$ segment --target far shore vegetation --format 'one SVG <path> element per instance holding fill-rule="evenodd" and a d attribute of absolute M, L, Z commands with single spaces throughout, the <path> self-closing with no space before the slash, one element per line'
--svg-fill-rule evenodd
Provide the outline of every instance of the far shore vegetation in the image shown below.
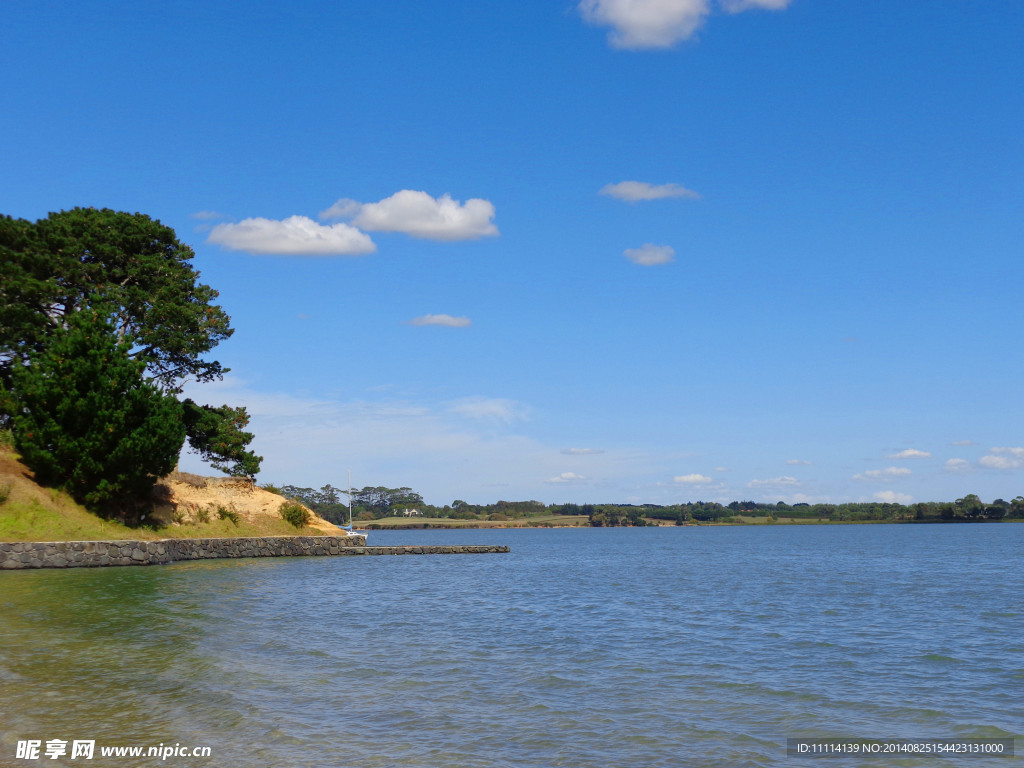
<path fill-rule="evenodd" d="M 480 505 L 458 500 L 443 506 L 426 504 L 420 494 L 407 488 L 367 487 L 351 490 L 352 517 L 357 526 L 364 529 L 447 527 L 551 527 L 582 526 L 601 527 L 657 525 L 905 522 L 909 523 L 980 522 L 1024 519 L 1024 497 L 1018 496 L 1011 501 L 999 499 L 986 503 L 973 493 L 950 502 L 924 502 L 907 505 L 877 502 L 829 504 L 735 501 L 728 504 L 699 501 L 666 505 L 644 504 L 546 504 L 539 501 L 502 501 Z M 263 487 L 300 502 L 328 521 L 338 524 L 346 523 L 349 512 L 347 492 L 329 484 L 317 489 L 288 485 Z"/>

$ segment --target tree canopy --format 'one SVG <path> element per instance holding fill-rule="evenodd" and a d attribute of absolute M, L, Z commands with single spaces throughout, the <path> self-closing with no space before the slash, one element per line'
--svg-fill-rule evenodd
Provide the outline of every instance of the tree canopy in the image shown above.
<path fill-rule="evenodd" d="M 174 230 L 143 214 L 91 208 L 77 208 L 54 213 L 34 223 L 9 217 L 0 217 L 0 257 L 5 265 L 0 277 L 0 375 L 8 379 L 12 365 L 46 346 L 51 332 L 66 322 L 68 317 L 99 302 L 109 311 L 111 329 L 118 339 L 131 339 L 130 357 L 144 362 L 147 375 L 165 391 L 177 391 L 188 377 L 200 382 L 218 379 L 225 371 L 218 362 L 201 357 L 233 333 L 224 309 L 213 303 L 219 292 L 198 281 L 199 274 L 191 265 L 193 249 L 177 240 Z"/>

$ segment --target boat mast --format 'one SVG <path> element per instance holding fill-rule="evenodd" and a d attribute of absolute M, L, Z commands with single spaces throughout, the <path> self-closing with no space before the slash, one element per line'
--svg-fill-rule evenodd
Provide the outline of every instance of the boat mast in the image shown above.
<path fill-rule="evenodd" d="M 352 495 L 351 474 L 351 470 L 349 467 L 348 472 L 348 506 L 349 518 L 348 522 L 350 531 L 352 530 Z"/>

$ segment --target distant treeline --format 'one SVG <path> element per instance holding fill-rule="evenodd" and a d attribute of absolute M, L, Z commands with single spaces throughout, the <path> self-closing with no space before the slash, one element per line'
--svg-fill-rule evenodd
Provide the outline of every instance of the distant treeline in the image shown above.
<path fill-rule="evenodd" d="M 355 521 L 368 521 L 393 516 L 489 521 L 505 521 L 557 516 L 587 516 L 590 526 L 642 526 L 670 522 L 680 525 L 692 522 L 740 522 L 744 518 L 765 518 L 766 523 L 781 518 L 815 521 L 850 522 L 877 521 L 913 521 L 952 522 L 998 520 L 1006 518 L 1024 519 L 1024 497 L 1018 496 L 1011 501 L 997 499 L 987 505 L 974 493 L 951 502 L 924 502 L 907 505 L 877 502 L 830 504 L 795 504 L 734 501 L 729 504 L 699 501 L 671 505 L 593 504 L 547 504 L 537 501 L 499 501 L 493 504 L 478 505 L 455 499 L 451 505 L 438 506 L 426 504 L 420 494 L 406 488 L 367 487 L 351 490 L 352 515 Z M 264 487 L 301 502 L 332 523 L 345 523 L 348 518 L 348 492 L 328 484 L 319 489 L 289 485 Z"/>

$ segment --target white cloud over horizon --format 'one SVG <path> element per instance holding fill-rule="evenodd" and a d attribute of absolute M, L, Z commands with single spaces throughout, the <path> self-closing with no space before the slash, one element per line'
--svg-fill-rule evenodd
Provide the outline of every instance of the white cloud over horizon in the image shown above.
<path fill-rule="evenodd" d="M 282 220 L 274 220 L 258 217 L 244 219 L 236 223 L 222 223 L 214 226 L 207 238 L 207 242 L 219 245 L 229 250 L 248 252 L 252 254 L 294 256 L 355 256 L 368 254 L 376 251 L 376 246 L 368 235 L 346 224 L 322 225 L 304 216 L 295 215 Z"/>
<path fill-rule="evenodd" d="M 701 485 L 713 482 L 713 478 L 697 473 L 696 473 L 679 476 L 675 476 L 673 479 L 675 483 L 695 485 L 696 483 Z"/>
<path fill-rule="evenodd" d="M 633 263 L 643 266 L 653 266 L 670 263 L 674 260 L 675 251 L 671 246 L 663 245 L 655 245 L 651 243 L 647 243 L 636 249 L 625 249 L 624 256 Z"/>
<path fill-rule="evenodd" d="M 910 504 L 914 499 L 911 495 L 888 490 L 873 494 L 875 498 L 885 503 L 894 503 L 904 505 Z"/>
<path fill-rule="evenodd" d="M 787 465 L 800 466 L 811 466 L 812 462 L 806 460 L 796 459 L 790 459 L 785 462 Z"/>
<path fill-rule="evenodd" d="M 321 220 L 350 219 L 353 226 L 369 231 L 398 232 L 417 238 L 451 242 L 500 235 L 493 221 L 496 207 L 489 201 L 479 198 L 471 198 L 462 203 L 445 194 L 436 199 L 424 191 L 404 189 L 380 201 L 373 203 L 365 203 L 345 198 L 340 199 L 318 215 Z"/>
<path fill-rule="evenodd" d="M 947 460 L 944 466 L 944 470 L 948 472 L 962 472 L 968 470 L 970 467 L 970 462 L 964 459 L 958 458 L 952 458 Z"/>
<path fill-rule="evenodd" d="M 606 451 L 599 449 L 575 448 L 567 448 L 560 451 L 561 454 L 566 455 L 597 455 L 604 454 Z"/>
<path fill-rule="evenodd" d="M 423 326 L 464 327 L 468 327 L 472 324 L 470 318 L 463 316 L 454 316 L 446 314 L 427 314 L 408 321 L 411 325 L 423 327 Z"/>
<path fill-rule="evenodd" d="M 1004 470 L 1016 469 L 1024 467 L 1024 447 L 994 447 L 989 450 L 989 454 L 981 458 L 978 463 L 985 468 Z"/>
<path fill-rule="evenodd" d="M 551 484 L 556 484 L 579 483 L 586 482 L 586 477 L 577 474 L 572 472 L 564 472 L 556 476 L 548 479 L 544 482 Z"/>
<path fill-rule="evenodd" d="M 929 458 L 933 455 L 929 452 L 913 449 L 906 449 L 897 453 L 887 455 L 886 458 L 893 459 L 922 459 Z"/>
<path fill-rule="evenodd" d="M 692 199 L 700 199 L 700 194 L 675 183 L 656 185 L 645 182 L 633 181 L 625 181 L 613 184 L 607 184 L 598 193 L 628 202 L 633 202 L 682 197 Z"/>
<path fill-rule="evenodd" d="M 912 471 L 908 468 L 902 467 L 890 467 L 883 469 L 878 469 L 870 470 L 854 475 L 851 479 L 864 481 L 879 480 L 886 480 L 911 475 Z"/>
<path fill-rule="evenodd" d="M 580 0 L 578 8 L 585 21 L 598 26 L 611 27 L 607 40 L 612 47 L 624 49 L 648 49 L 669 48 L 691 37 L 701 26 L 712 11 L 712 0 Z M 784 10 L 791 0 L 719 0 L 719 6 L 727 13 L 733 14 L 753 9 Z"/>

